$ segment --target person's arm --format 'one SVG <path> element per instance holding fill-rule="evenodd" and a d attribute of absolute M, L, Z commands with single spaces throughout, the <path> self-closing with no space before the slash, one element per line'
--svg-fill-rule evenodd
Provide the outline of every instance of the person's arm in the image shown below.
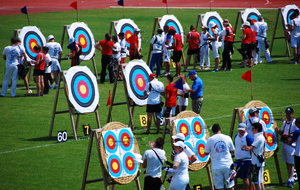
<path fill-rule="evenodd" d="M 3 55 L 3 59 L 6 60 L 6 55 Z"/>
<path fill-rule="evenodd" d="M 146 168 L 147 166 L 147 159 L 144 159 L 142 165 L 143 168 Z"/>
<path fill-rule="evenodd" d="M 94 45 L 94 46 L 97 50 L 101 51 L 103 50 L 99 47 L 101 47 L 99 42 Z"/>
<path fill-rule="evenodd" d="M 190 163 L 191 164 L 197 160 L 196 155 L 194 154 L 191 156 Z"/>
<path fill-rule="evenodd" d="M 249 151 L 249 152 L 253 150 L 255 147 L 253 145 L 249 146 L 244 145 L 243 147 L 242 145 L 242 150 Z"/>
<path fill-rule="evenodd" d="M 179 167 L 180 163 L 181 162 L 175 161 L 173 164 L 173 169 L 177 169 Z"/>

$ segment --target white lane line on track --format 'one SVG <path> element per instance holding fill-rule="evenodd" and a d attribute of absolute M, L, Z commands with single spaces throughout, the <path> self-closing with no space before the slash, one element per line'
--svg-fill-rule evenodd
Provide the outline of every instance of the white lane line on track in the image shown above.
<path fill-rule="evenodd" d="M 57 145 L 61 143 L 51 143 L 53 144 L 48 144 L 32 147 L 24 148 L 15 150 L 0 152 L 0 156 L 2 154 L 4 154 L 16 152 L 27 150 L 38 148 L 46 147 L 54 145 Z M 285 107 L 299 106 L 300 104 L 291 104 L 293 105 L 288 105 L 279 107 L 271 108 L 271 110 L 278 109 L 287 108 Z M 223 116 L 216 117 L 212 118 L 208 118 L 204 120 L 210 120 L 222 118 L 229 117 L 233 115 L 225 115 Z M 76 140 L 69 140 L 66 142 L 73 142 Z M 80 139 L 78 140 L 82 140 L 84 139 Z"/>

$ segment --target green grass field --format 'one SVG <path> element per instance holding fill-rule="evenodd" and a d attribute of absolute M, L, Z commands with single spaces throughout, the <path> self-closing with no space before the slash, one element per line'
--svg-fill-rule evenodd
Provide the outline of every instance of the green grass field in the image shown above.
<path fill-rule="evenodd" d="M 97 127 L 94 114 L 82 115 L 78 132 L 80 140 L 74 142 L 68 113 L 56 115 L 52 140 L 48 138 L 49 129 L 55 97 L 55 91 L 51 90 L 49 95 L 42 97 L 35 97 L 27 95 L 22 81 L 18 81 L 17 98 L 0 98 L 1 127 L 0 137 L 1 141 L 0 148 L 0 189 L 11 190 L 24 189 L 36 190 L 45 189 L 80 189 L 88 144 L 88 139 L 83 136 L 81 125 L 90 124 L 92 128 Z M 299 117 L 300 109 L 300 65 L 288 65 L 290 58 L 286 57 L 284 40 L 276 40 L 272 55 L 274 64 L 268 64 L 264 62 L 253 68 L 253 92 L 254 100 L 261 100 L 271 108 L 278 126 L 281 127 L 284 109 L 289 106 L 294 107 L 295 117 Z M 204 93 L 205 99 L 201 114 L 208 127 L 217 122 L 221 125 L 224 134 L 229 134 L 230 125 L 234 108 L 242 107 L 251 101 L 250 90 L 250 83 L 239 78 L 247 69 L 238 69 L 242 57 L 236 52 L 233 56 L 233 71 L 213 73 L 209 72 L 198 72 L 205 85 Z M 45 37 L 51 34 L 55 36 L 57 41 L 61 43 L 63 27 L 76 21 L 76 11 L 68 12 L 53 12 L 34 14 L 29 15 L 31 25 L 39 27 Z M 85 10 L 79 11 L 79 20 L 88 24 L 96 40 L 104 39 L 104 34 L 109 31 L 110 22 L 122 19 L 123 9 L 102 9 L 100 10 Z M 143 38 L 142 45 L 142 54 L 147 55 L 155 17 L 161 17 L 167 12 L 163 9 L 125 9 L 125 17 L 134 20 L 141 30 Z M 2 52 L 4 47 L 8 45 L 15 29 L 20 29 L 27 24 L 26 15 L 12 15 L 0 16 L 0 47 Z M 197 14 L 203 14 L 210 10 L 194 9 L 170 9 L 168 14 L 174 14 L 181 23 L 186 33 L 191 24 L 196 24 Z M 155 140 L 159 135 L 143 136 L 144 129 L 140 126 L 139 115 L 145 115 L 145 107 L 136 107 L 134 114 L 134 122 L 136 129 L 134 133 L 142 154 L 148 147 L 146 142 Z M 108 90 L 112 90 L 113 86 L 107 82 L 99 85 L 100 97 L 100 103 L 99 114 L 102 127 L 106 124 L 108 109 L 105 105 L 107 100 Z M 205 190 L 210 190 L 206 169 L 195 172 L 190 172 L 190 185 L 202 184 Z M 277 171 L 274 162 L 274 158 L 269 158 L 265 169 L 269 170 L 271 181 L 270 189 L 289 189 L 278 185 Z M 94 145 L 88 179 L 92 179 L 101 177 L 97 152 Z M 113 120 L 128 124 L 128 117 L 126 105 L 122 105 L 113 108 Z M 265 10 L 260 10 L 269 26 L 269 39 L 273 32 L 277 10 Z M 227 10 L 217 10 L 223 19 L 228 18 L 234 25 L 238 10 Z M 57 143 L 56 135 L 59 130 L 68 130 L 69 140 L 65 143 Z M 63 90 L 61 90 L 57 110 L 67 110 L 67 102 Z M 119 81 L 115 102 L 121 102 L 125 100 L 124 88 Z M 86 189 L 103 189 L 103 182 L 88 184 Z M 281 173 L 284 182 L 287 177 L 285 163 L 280 162 Z M 167 135 L 165 149 L 169 158 L 171 151 L 169 136 Z M 0 79 L 2 84 L 5 63 L 2 59 L 0 63 Z M 95 58 L 97 65 L 98 73 L 101 69 L 100 62 L 100 53 L 97 52 Z M 118 189 L 135 189 L 135 183 L 124 186 L 117 186 Z M 62 61 L 62 69 L 67 70 L 71 64 L 67 61 Z M 93 71 L 91 61 L 86 61 L 81 64 L 86 65 Z M 277 34 L 283 35 L 281 24 Z M 236 189 L 242 189 L 240 180 Z M 35 93 L 35 84 L 31 81 L 32 88 Z M 69 52 L 64 45 L 64 55 Z M 166 84 L 165 78 L 160 78 L 160 80 Z M 238 29 L 237 36 L 242 35 Z M 143 185 L 143 174 L 140 179 Z M 188 79 L 189 86 L 193 83 Z M 293 188 L 299 188 L 297 183 Z M 282 157 L 279 150 L 278 157 Z M 239 48 L 239 43 L 234 45 Z M 190 104 L 187 109 L 191 110 Z"/>

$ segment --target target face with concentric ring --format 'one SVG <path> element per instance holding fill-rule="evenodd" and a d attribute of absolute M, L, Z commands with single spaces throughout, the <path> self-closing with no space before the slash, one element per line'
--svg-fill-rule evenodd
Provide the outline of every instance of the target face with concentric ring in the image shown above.
<path fill-rule="evenodd" d="M 274 130 L 270 129 L 267 129 L 266 134 L 266 144 L 265 142 L 266 147 L 269 151 L 273 151 L 276 150 L 277 146 L 277 142 L 276 137 Z"/>
<path fill-rule="evenodd" d="M 202 17 L 202 26 L 204 25 L 209 27 L 209 23 L 212 22 L 216 23 L 218 27 L 220 33 L 223 29 L 223 20 L 220 15 L 216 12 L 207 12 L 204 15 L 203 19 Z M 209 32 L 212 36 L 212 33 L 210 29 L 209 28 Z"/>
<path fill-rule="evenodd" d="M 117 178 L 121 176 L 122 175 L 123 167 L 122 162 L 119 156 L 114 154 L 110 155 L 107 159 L 107 164 L 109 173 L 113 178 Z"/>
<path fill-rule="evenodd" d="M 134 28 L 138 28 L 138 27 L 134 22 L 133 20 L 129 19 L 122 19 L 118 21 L 115 27 L 116 33 L 119 34 L 121 32 L 125 33 L 124 34 L 125 39 L 127 43 L 126 42 L 127 47 L 130 47 L 130 45 L 127 41 L 127 39 L 131 37 L 134 33 Z M 139 40 L 139 47 L 141 47 L 141 36 L 139 32 L 138 36 Z"/>
<path fill-rule="evenodd" d="M 81 113 L 86 113 L 93 112 L 96 108 L 98 105 L 99 99 L 99 95 L 97 82 L 96 78 L 92 72 L 90 71 L 88 67 L 84 66 L 75 66 L 77 67 L 72 67 L 67 71 L 65 76 L 68 89 L 68 96 L 69 100 L 77 111 Z"/>
<path fill-rule="evenodd" d="M 273 125 L 273 116 L 271 111 L 269 107 L 262 107 L 259 113 L 259 118 L 265 122 L 266 126 L 266 128 L 271 128 Z"/>
<path fill-rule="evenodd" d="M 191 123 L 191 127 L 193 135 L 198 139 L 204 138 L 205 136 L 205 125 L 203 119 L 199 117 L 195 117 L 192 121 Z"/>
<path fill-rule="evenodd" d="M 104 145 L 106 152 L 112 154 L 117 152 L 118 151 L 118 147 L 117 142 L 118 142 L 116 134 L 112 131 L 105 131 L 103 132 L 104 136 L 103 134 Z"/>
<path fill-rule="evenodd" d="M 132 151 L 133 149 L 134 141 L 132 131 L 129 129 L 121 129 L 119 133 L 120 148 L 121 146 L 122 150 L 127 151 Z"/>
<path fill-rule="evenodd" d="M 147 94 L 143 94 L 146 89 L 147 85 L 149 81 L 149 75 L 151 74 L 151 70 L 149 68 L 143 60 L 133 60 L 128 63 L 124 71 L 125 72 L 125 76 L 129 97 L 138 105 L 146 105 L 148 96 Z"/>
<path fill-rule="evenodd" d="M 18 36 L 20 38 L 21 42 L 21 46 L 23 46 L 25 50 L 25 52 L 27 56 L 27 61 L 35 60 L 35 58 L 37 54 L 34 50 L 34 46 L 38 45 L 42 47 L 46 45 L 46 40 L 42 33 L 40 31 L 36 26 L 25 26 L 27 27 L 23 27 Z"/>
<path fill-rule="evenodd" d="M 291 22 L 290 16 L 294 13 L 294 9 L 300 9 L 295 5 L 288 5 L 284 7 L 281 13 L 282 13 L 282 17 L 284 22 L 284 25 L 285 29 L 288 29 L 287 24 Z"/>
<path fill-rule="evenodd" d="M 196 156 L 198 159 L 199 160 L 202 162 L 204 162 L 208 161 L 209 156 L 207 155 L 205 155 L 205 146 L 208 144 L 203 140 L 198 140 L 195 145 L 195 152 Z"/>
<path fill-rule="evenodd" d="M 136 173 L 138 169 L 138 165 L 136 161 L 135 160 L 136 158 L 132 152 L 128 152 L 124 154 L 123 159 L 123 167 L 125 171 L 128 175 L 132 175 L 136 174 Z"/>
<path fill-rule="evenodd" d="M 191 132 L 190 123 L 185 119 L 181 119 L 175 122 L 176 124 L 176 132 L 179 133 L 183 133 L 185 137 L 185 141 L 188 141 L 190 138 L 190 130 Z"/>
<path fill-rule="evenodd" d="M 90 60 L 94 55 L 95 51 L 94 44 L 95 46 L 94 37 L 91 31 L 85 23 L 81 22 L 71 24 L 68 30 L 69 37 L 74 37 L 75 41 L 75 42 L 80 44 L 82 48 L 82 55 L 80 55 L 80 59 L 83 60 Z"/>
<path fill-rule="evenodd" d="M 181 24 L 178 20 L 174 15 L 164 15 L 161 19 L 159 23 L 160 27 L 161 28 L 162 28 L 166 25 L 169 26 L 169 29 L 173 29 L 177 32 L 176 33 L 181 35 L 182 37 L 183 42 L 184 40 L 184 34 L 183 29 Z"/>
<path fill-rule="evenodd" d="M 242 14 L 241 16 L 244 23 L 245 22 L 246 22 L 248 18 L 252 19 L 256 19 L 254 20 L 258 21 L 258 17 L 262 14 L 255 8 L 248 8 L 250 9 L 245 9 L 245 10 Z"/>

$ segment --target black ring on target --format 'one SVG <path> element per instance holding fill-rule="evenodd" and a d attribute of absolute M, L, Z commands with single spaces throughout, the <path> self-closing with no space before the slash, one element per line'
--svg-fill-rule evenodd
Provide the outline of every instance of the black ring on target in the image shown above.
<path fill-rule="evenodd" d="M 71 80 L 71 92 L 73 97 L 77 104 L 83 107 L 87 107 L 91 106 L 94 101 L 95 97 L 95 90 L 92 79 L 84 72 L 80 71 L 76 73 L 75 73 Z"/>
<path fill-rule="evenodd" d="M 166 19 L 165 25 L 169 26 L 169 29 L 175 29 L 175 30 L 177 34 L 181 34 L 180 28 L 176 22 L 172 19 L 168 19 L 167 21 Z"/>
<path fill-rule="evenodd" d="M 247 16 L 247 19 L 251 18 L 249 19 L 255 19 L 257 22 L 258 20 L 259 15 L 258 14 L 254 12 L 250 12 Z"/>
<path fill-rule="evenodd" d="M 148 79 L 149 75 L 145 68 L 139 65 L 134 65 L 130 71 L 129 75 L 129 79 L 130 87 L 133 93 L 138 99 L 143 100 L 147 99 L 148 97 L 147 93 L 146 96 L 144 93 L 146 86 L 149 81 Z"/>
<path fill-rule="evenodd" d="M 290 17 L 294 12 L 294 9 L 290 9 L 286 15 L 286 19 L 287 23 L 286 24 L 290 23 L 291 20 Z"/>
<path fill-rule="evenodd" d="M 76 42 L 80 44 L 82 47 L 82 51 L 83 55 L 86 55 L 90 53 L 92 49 L 92 41 L 90 36 L 86 29 L 85 29 L 82 27 L 77 27 L 74 31 L 73 36 Z"/>
<path fill-rule="evenodd" d="M 212 22 L 216 23 L 219 29 L 219 31 L 220 33 L 223 29 L 223 25 L 220 21 L 219 18 L 218 18 L 215 16 L 210 16 L 207 20 L 206 26 L 209 26 L 209 23 Z M 211 28 L 209 28 L 210 35 L 211 33 L 212 35 L 211 31 Z"/>
<path fill-rule="evenodd" d="M 120 30 L 120 32 L 123 32 L 124 34 L 124 35 L 126 42 L 127 47 L 130 47 L 130 45 L 127 41 L 128 38 L 134 34 L 134 28 L 131 24 L 127 23 L 126 23 L 124 24 L 123 24 Z"/>
<path fill-rule="evenodd" d="M 32 60 L 34 60 L 37 54 L 34 50 L 35 49 L 33 49 L 35 45 L 38 45 L 42 47 L 43 46 L 43 42 L 41 38 L 37 33 L 33 31 L 30 31 L 26 33 L 23 40 L 26 53 Z"/>

